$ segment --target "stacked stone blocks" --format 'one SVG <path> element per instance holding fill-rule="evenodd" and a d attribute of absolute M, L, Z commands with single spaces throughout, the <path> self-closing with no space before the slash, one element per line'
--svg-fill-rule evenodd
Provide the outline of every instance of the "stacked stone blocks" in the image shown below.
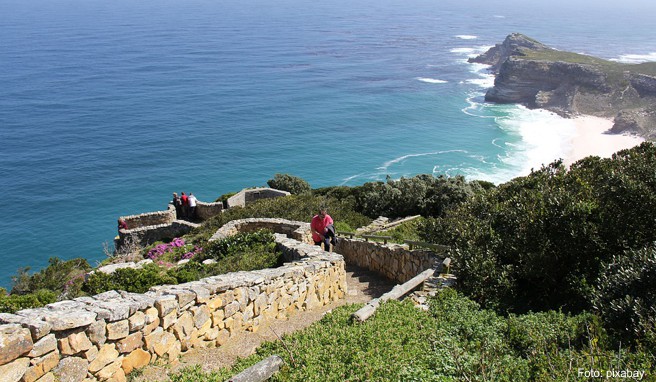
<path fill-rule="evenodd" d="M 400 283 L 404 283 L 425 270 L 430 269 L 438 269 L 443 259 L 439 257 L 432 251 L 419 249 L 410 251 L 406 245 L 392 244 L 385 244 L 373 242 L 369 242 L 362 239 L 355 239 L 339 238 L 335 246 L 334 250 L 343 256 L 347 263 L 356 265 L 377 273 L 386 278 Z"/>
<path fill-rule="evenodd" d="M 276 234 L 276 241 L 289 260 L 294 260 L 278 268 L 226 274 L 179 285 L 159 286 L 144 294 L 110 291 L 91 297 L 84 297 L 52 304 L 45 307 L 20 311 L 15 314 L 0 314 L 0 381 L 48 382 L 53 381 L 89 382 L 94 381 L 126 381 L 126 375 L 136 369 L 158 360 L 173 361 L 182 353 L 194 348 L 221 346 L 231 337 L 245 331 L 257 332 L 268 320 L 287 317 L 295 312 L 319 307 L 344 297 L 346 293 L 345 260 L 339 255 L 322 251 L 317 247 L 291 239 L 282 234 Z"/>

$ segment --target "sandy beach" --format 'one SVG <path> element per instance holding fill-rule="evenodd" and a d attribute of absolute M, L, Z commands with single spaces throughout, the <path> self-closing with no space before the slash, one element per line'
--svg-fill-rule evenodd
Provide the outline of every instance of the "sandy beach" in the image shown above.
<path fill-rule="evenodd" d="M 572 146 L 570 151 L 564 160 L 564 164 L 568 166 L 582 158 L 593 155 L 610 158 L 612 154 L 620 150 L 633 147 L 641 143 L 646 139 L 636 136 L 608 134 L 605 133 L 610 130 L 613 124 L 613 120 L 592 116 L 583 116 L 573 119 L 576 129 L 576 133 L 572 140 Z"/>

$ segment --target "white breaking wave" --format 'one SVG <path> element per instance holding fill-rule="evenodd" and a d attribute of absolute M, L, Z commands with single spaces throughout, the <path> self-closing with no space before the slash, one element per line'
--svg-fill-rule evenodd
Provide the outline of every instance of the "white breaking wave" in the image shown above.
<path fill-rule="evenodd" d="M 631 64 L 635 64 L 647 62 L 652 62 L 656 61 L 656 52 L 645 54 L 632 54 L 622 55 L 618 58 L 610 59 L 612 61 Z"/>
<path fill-rule="evenodd" d="M 572 141 L 576 134 L 576 127 L 573 121 L 544 110 L 530 110 L 523 106 L 511 105 L 488 105 L 491 109 L 496 109 L 506 115 L 496 119 L 497 125 L 515 142 L 498 142 L 499 137 L 491 142 L 495 146 L 504 149 L 505 153 L 498 157 L 500 163 L 489 170 L 471 168 L 462 170 L 469 179 L 480 179 L 500 183 L 505 182 L 515 177 L 528 175 L 532 169 L 536 170 L 560 158 L 565 158 L 572 149 Z"/>
<path fill-rule="evenodd" d="M 456 35 L 455 37 L 460 39 L 467 40 L 477 39 L 478 37 L 479 36 L 471 35 Z"/>
<path fill-rule="evenodd" d="M 381 166 L 376 169 L 385 172 L 390 166 L 403 161 L 409 158 L 426 156 L 435 155 L 458 152 L 462 153 L 466 153 L 466 150 L 446 150 L 444 151 L 440 151 L 424 153 L 410 154 L 402 156 L 386 162 Z"/>
<path fill-rule="evenodd" d="M 438 79 L 419 77 L 417 77 L 416 80 L 427 83 L 437 84 L 441 84 L 449 82 L 447 81 Z"/>

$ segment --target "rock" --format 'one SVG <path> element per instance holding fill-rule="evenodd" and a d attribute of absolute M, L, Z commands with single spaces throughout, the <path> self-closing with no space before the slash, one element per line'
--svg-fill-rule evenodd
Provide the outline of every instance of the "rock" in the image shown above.
<path fill-rule="evenodd" d="M 144 327 L 146 322 L 146 318 L 144 313 L 140 311 L 138 311 L 133 314 L 128 320 L 129 326 L 129 330 L 130 332 L 134 332 L 143 328 Z"/>
<path fill-rule="evenodd" d="M 52 373 L 48 373 L 42 377 L 37 381 L 35 382 L 56 382 L 55 379 L 55 375 L 51 372 Z M 86 382 L 85 380 L 84 382 Z"/>
<path fill-rule="evenodd" d="M 225 306 L 224 311 L 225 317 L 227 318 L 232 316 L 237 312 L 240 310 L 240 303 L 237 301 L 233 301 Z"/>
<path fill-rule="evenodd" d="M 101 380 L 106 380 L 112 377 L 117 371 L 121 369 L 123 359 L 121 356 L 100 370 L 96 373 L 94 373 L 97 378 Z"/>
<path fill-rule="evenodd" d="M 43 317 L 44 320 L 52 325 L 52 330 L 57 331 L 63 331 L 87 326 L 95 322 L 96 317 L 96 313 L 95 313 L 80 309 L 74 310 L 53 310 L 48 315 Z"/>
<path fill-rule="evenodd" d="M 159 317 L 163 317 L 169 314 L 174 311 L 177 311 L 178 303 L 176 297 L 172 295 L 165 295 L 157 298 L 154 305 L 158 312 Z"/>
<path fill-rule="evenodd" d="M 115 360 L 119 357 L 119 353 L 116 349 L 114 344 L 104 344 L 100 349 L 95 359 L 88 365 L 88 369 L 91 373 L 95 373 L 99 371 L 107 365 Z"/>
<path fill-rule="evenodd" d="M 140 348 L 143 344 L 143 334 L 140 332 L 136 332 L 117 342 L 117 350 L 121 353 L 127 353 L 131 352 L 136 349 Z"/>
<path fill-rule="evenodd" d="M 40 339 L 40 340 L 35 343 L 32 349 L 28 355 L 29 357 L 34 358 L 39 357 L 56 349 L 57 349 L 57 341 L 54 334 L 50 334 Z"/>
<path fill-rule="evenodd" d="M 25 328 L 29 329 L 32 335 L 33 341 L 36 341 L 50 333 L 52 325 L 42 320 L 36 311 L 32 309 L 20 311 L 16 315 L 12 314 L 0 313 L 0 324 L 19 324 Z"/>
<path fill-rule="evenodd" d="M 55 379 L 59 382 L 82 382 L 86 377 L 89 364 L 86 360 L 78 357 L 67 357 L 62 359 L 61 359 L 57 367 L 53 371 Z"/>
<path fill-rule="evenodd" d="M 132 372 L 132 370 L 140 368 L 147 365 L 151 359 L 151 355 L 146 351 L 142 349 L 136 349 L 123 359 L 122 363 L 122 367 L 125 373 L 128 374 Z"/>
<path fill-rule="evenodd" d="M 126 376 L 122 368 L 120 368 L 106 381 L 109 382 L 125 382 L 127 381 Z"/>
<path fill-rule="evenodd" d="M 164 332 L 162 328 L 160 327 L 144 338 L 146 347 L 151 353 L 155 353 L 156 355 L 161 357 L 168 352 L 173 344 L 177 342 L 177 341 L 174 335 L 168 332 Z"/>
<path fill-rule="evenodd" d="M 209 265 L 217 263 L 217 261 L 213 259 L 207 259 L 203 261 L 202 264 L 207 265 Z"/>
<path fill-rule="evenodd" d="M 74 331 L 66 333 L 64 337 L 58 339 L 58 343 L 60 351 L 63 355 L 72 355 L 89 350 L 93 346 L 91 342 L 87 336 L 84 330 L 79 329 Z"/>
<path fill-rule="evenodd" d="M 30 366 L 23 377 L 22 382 L 34 382 L 55 368 L 59 364 L 60 358 L 59 353 L 54 351 L 44 356 L 30 360 L 33 366 Z"/>
<path fill-rule="evenodd" d="M 102 319 L 91 324 L 86 330 L 87 335 L 90 340 L 93 344 L 100 345 L 104 344 L 106 341 L 106 323 Z"/>
<path fill-rule="evenodd" d="M 209 308 L 205 305 L 198 307 L 194 307 L 190 309 L 193 314 L 193 320 L 195 328 L 201 328 L 206 322 L 210 320 L 210 313 Z"/>
<path fill-rule="evenodd" d="M 9 324 L 0 326 L 0 365 L 6 364 L 31 351 L 33 347 L 31 332 L 27 329 L 18 324 Z"/>
<path fill-rule="evenodd" d="M 0 366 L 0 376 L 3 382 L 17 382 L 23 377 L 27 370 L 30 362 L 29 358 L 25 357 L 22 357 Z"/>
<path fill-rule="evenodd" d="M 129 324 L 127 319 L 119 321 L 108 323 L 106 327 L 107 329 L 107 340 L 115 340 L 124 338 L 129 335 Z"/>

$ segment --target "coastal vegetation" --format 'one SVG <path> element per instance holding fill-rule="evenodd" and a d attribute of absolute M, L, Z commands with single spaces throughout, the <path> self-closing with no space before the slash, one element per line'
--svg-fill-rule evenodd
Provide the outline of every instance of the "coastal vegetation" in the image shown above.
<path fill-rule="evenodd" d="M 458 279 L 457 290 L 445 290 L 428 300 L 429 312 L 419 311 L 408 303 L 386 303 L 373 319 L 362 324 L 351 323 L 349 316 L 358 306 L 341 307 L 310 328 L 262 347 L 255 356 L 239 361 L 233 369 L 206 374 L 191 368 L 173 377 L 173 381 L 220 380 L 273 353 L 286 357 L 286 363 L 276 380 L 406 380 L 437 381 L 454 379 L 492 380 L 577 380 L 577 368 L 596 369 L 623 368 L 653 372 L 656 367 L 656 188 L 656 146 L 648 142 L 605 159 L 590 156 L 566 168 L 559 160 L 499 186 L 464 179 L 422 175 L 349 187 L 327 187 L 275 199 L 262 200 L 242 208 L 232 208 L 206 222 L 182 238 L 144 248 L 142 255 L 155 263 L 140 270 L 121 269 L 110 275 L 95 273 L 84 279 L 91 267 L 81 259 L 66 261 L 51 259 L 49 267 L 30 276 L 24 269 L 15 278 L 11 295 L 0 295 L 0 306 L 5 312 L 45 304 L 57 299 L 117 289 L 140 292 L 160 283 L 176 284 L 223 272 L 276 266 L 280 260 L 270 231 L 242 234 L 209 244 L 209 236 L 229 221 L 251 217 L 270 217 L 307 221 L 320 207 L 326 205 L 343 232 L 370 224 L 378 214 L 394 218 L 418 214 L 423 217 L 381 234 L 448 245 Z M 185 265 L 172 266 L 176 261 L 189 259 Z"/>
<path fill-rule="evenodd" d="M 274 353 L 284 358 L 285 364 L 271 380 L 280 381 L 525 381 L 580 380 L 578 369 L 653 370 L 653 356 L 647 352 L 628 352 L 613 350 L 605 344 L 605 333 L 594 314 L 570 315 L 556 311 L 505 316 L 485 309 L 456 291 L 446 289 L 430 300 L 430 310 L 426 312 L 415 308 L 412 303 L 391 301 L 384 304 L 372 318 L 362 323 L 354 322 L 350 317 L 361 305 L 352 305 L 339 308 L 305 330 L 284 337 L 279 341 L 267 343 L 258 349 L 255 355 L 238 361 L 234 368 L 205 373 L 198 367 L 187 368 L 171 377 L 172 382 L 211 381 L 222 381 Z"/>

